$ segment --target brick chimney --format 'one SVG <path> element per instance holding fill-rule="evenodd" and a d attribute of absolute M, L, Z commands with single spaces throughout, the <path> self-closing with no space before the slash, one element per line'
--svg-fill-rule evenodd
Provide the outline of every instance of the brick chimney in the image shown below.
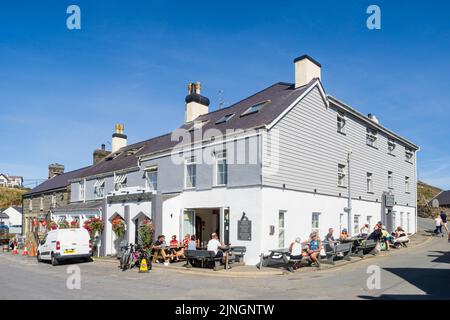
<path fill-rule="evenodd" d="M 194 83 L 188 83 L 188 94 L 185 99 L 185 124 L 194 120 L 198 117 L 209 112 L 209 106 L 210 102 L 208 98 L 201 95 L 201 86 L 200 82 Z"/>
<path fill-rule="evenodd" d="M 321 64 L 309 56 L 308 55 L 304 55 L 299 57 L 294 60 L 295 70 L 295 88 L 297 88 L 305 85 L 315 78 L 321 79 Z"/>
<path fill-rule="evenodd" d="M 101 147 L 101 149 L 98 149 L 94 150 L 93 155 L 93 162 L 94 166 L 96 164 L 104 158 L 110 154 L 110 151 L 107 151 L 106 148 L 105 144 L 102 144 Z"/>
<path fill-rule="evenodd" d="M 53 164 L 50 164 L 48 167 L 48 179 L 51 179 L 64 173 L 65 169 L 64 165 L 59 164 L 57 163 Z"/>
<path fill-rule="evenodd" d="M 127 146 L 127 137 L 124 133 L 124 125 L 122 124 L 116 124 L 115 128 L 115 132 L 112 136 L 112 153 L 114 153 L 120 149 Z"/>

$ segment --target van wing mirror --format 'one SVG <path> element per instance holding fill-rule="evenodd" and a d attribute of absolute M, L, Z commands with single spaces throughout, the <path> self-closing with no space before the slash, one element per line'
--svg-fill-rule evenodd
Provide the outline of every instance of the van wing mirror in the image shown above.
<path fill-rule="evenodd" d="M 45 240 L 41 240 L 40 243 L 42 245 L 46 244 L 45 243 Z"/>

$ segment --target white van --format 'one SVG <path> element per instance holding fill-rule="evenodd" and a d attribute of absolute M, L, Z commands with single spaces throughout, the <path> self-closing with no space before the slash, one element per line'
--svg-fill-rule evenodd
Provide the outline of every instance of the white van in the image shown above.
<path fill-rule="evenodd" d="M 38 247 L 37 256 L 38 263 L 44 260 L 51 261 L 52 265 L 56 265 L 61 261 L 71 259 L 82 259 L 86 261 L 90 261 L 92 254 L 92 244 L 88 231 L 82 228 L 77 229 L 58 229 L 49 231 Z"/>

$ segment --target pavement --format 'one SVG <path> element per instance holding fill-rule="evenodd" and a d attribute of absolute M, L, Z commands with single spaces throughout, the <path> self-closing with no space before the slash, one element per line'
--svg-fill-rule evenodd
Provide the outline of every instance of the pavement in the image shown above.
<path fill-rule="evenodd" d="M 334 299 L 450 299 L 450 293 L 446 287 L 450 280 L 450 243 L 444 238 L 431 236 L 430 232 L 423 231 L 413 237 L 408 248 L 385 252 L 375 257 L 370 256 L 364 259 L 353 258 L 351 262 L 338 263 L 333 269 L 325 265 L 320 271 L 313 268 L 303 268 L 293 274 L 276 269 L 264 268 L 260 271 L 250 266 L 236 267 L 228 271 L 219 271 L 191 269 L 187 270 L 181 267 L 157 265 L 148 273 L 139 273 L 135 270 L 123 272 L 119 270 L 117 260 L 101 259 L 91 263 L 68 264 L 54 267 L 45 263 L 38 264 L 35 258 L 15 256 L 10 253 L 0 253 L 0 299 L 187 299 L 199 300 L 208 299 Z M 418 222 L 425 230 L 433 227 L 432 221 L 426 220 Z"/>

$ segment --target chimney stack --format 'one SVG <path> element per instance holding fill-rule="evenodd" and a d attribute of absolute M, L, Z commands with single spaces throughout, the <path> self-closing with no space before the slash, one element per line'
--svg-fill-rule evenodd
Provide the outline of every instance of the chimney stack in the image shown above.
<path fill-rule="evenodd" d="M 295 88 L 297 88 L 306 85 L 315 78 L 321 79 L 321 64 L 309 56 L 308 55 L 304 55 L 299 57 L 294 60 L 295 68 Z"/>
<path fill-rule="evenodd" d="M 65 169 L 64 165 L 59 164 L 57 163 L 53 164 L 50 164 L 48 167 L 48 179 L 51 179 L 64 173 Z"/>
<path fill-rule="evenodd" d="M 110 152 L 106 150 L 106 148 L 105 144 L 102 144 L 101 147 L 101 149 L 98 149 L 94 150 L 93 155 L 93 162 L 94 166 L 96 164 L 104 158 L 110 154 Z"/>
<path fill-rule="evenodd" d="M 112 153 L 114 153 L 120 149 L 127 146 L 127 137 L 124 133 L 124 125 L 122 124 L 116 124 L 115 128 L 115 132 L 112 136 Z"/>
<path fill-rule="evenodd" d="M 188 83 L 188 94 L 185 99 L 186 104 L 185 109 L 185 124 L 194 120 L 198 117 L 209 112 L 209 106 L 210 102 L 208 98 L 201 95 L 201 86 L 200 82 L 194 83 Z"/>

